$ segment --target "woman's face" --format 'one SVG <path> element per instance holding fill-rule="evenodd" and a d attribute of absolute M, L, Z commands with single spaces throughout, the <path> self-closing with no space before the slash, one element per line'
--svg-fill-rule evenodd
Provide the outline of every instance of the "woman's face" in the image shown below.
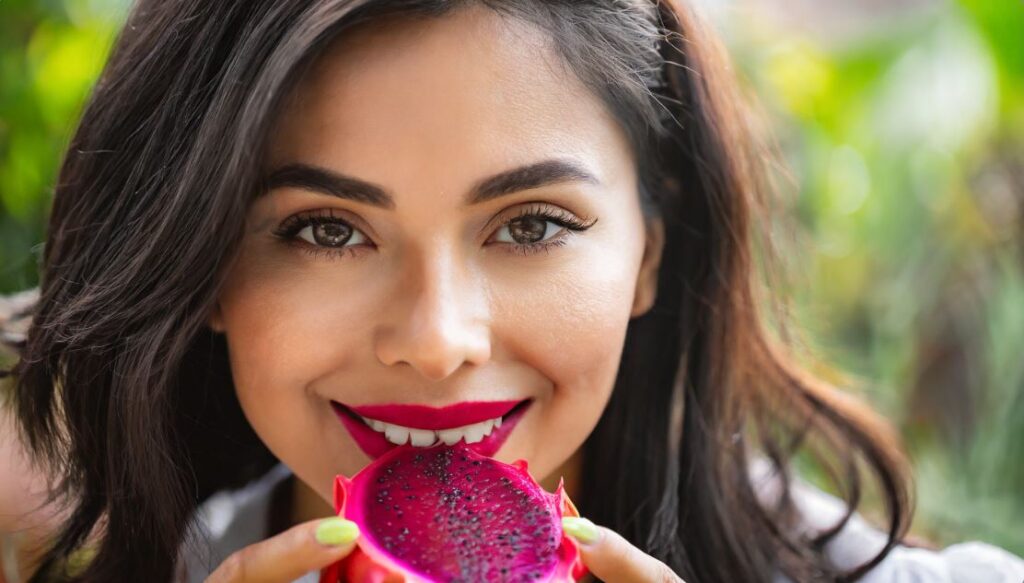
<path fill-rule="evenodd" d="M 334 475 L 355 473 L 394 441 L 432 442 L 461 439 L 505 462 L 525 457 L 536 477 L 546 478 L 575 453 L 598 420 L 613 388 L 628 321 L 653 303 L 661 236 L 660 224 L 646 230 L 639 205 L 635 164 L 625 134 L 598 100 L 563 67 L 538 30 L 479 8 L 467 8 L 440 19 L 388 22 L 345 35 L 308 72 L 287 105 L 271 139 L 270 190 L 251 207 L 245 237 L 210 324 L 226 335 L 236 390 L 247 419 L 272 452 L 325 500 L 330 500 Z"/>

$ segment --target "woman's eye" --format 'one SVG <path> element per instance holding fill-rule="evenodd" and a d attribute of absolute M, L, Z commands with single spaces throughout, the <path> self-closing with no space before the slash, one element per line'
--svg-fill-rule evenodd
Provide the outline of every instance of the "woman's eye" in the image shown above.
<path fill-rule="evenodd" d="M 289 244 L 296 246 L 299 250 L 319 258 L 333 259 L 351 255 L 356 256 L 372 244 L 361 231 L 351 226 L 349 222 L 333 215 L 331 211 L 317 211 L 313 213 L 291 216 L 274 231 L 275 236 Z"/>
<path fill-rule="evenodd" d="M 597 222 L 596 218 L 584 220 L 567 211 L 539 205 L 535 205 L 522 211 L 519 215 L 504 222 L 498 230 L 494 238 L 496 242 L 507 244 L 509 250 L 519 254 L 526 255 L 550 250 L 556 246 L 565 245 L 569 237 L 587 230 Z"/>
<path fill-rule="evenodd" d="M 546 240 L 560 232 L 564 228 L 553 221 L 540 216 L 525 216 L 511 220 L 498 230 L 497 241 L 519 245 L 534 245 Z"/>
<path fill-rule="evenodd" d="M 339 222 L 319 222 L 303 227 L 294 236 L 318 247 L 339 248 L 355 239 L 354 243 L 359 244 L 365 242 L 365 237 L 362 233 L 345 223 Z"/>

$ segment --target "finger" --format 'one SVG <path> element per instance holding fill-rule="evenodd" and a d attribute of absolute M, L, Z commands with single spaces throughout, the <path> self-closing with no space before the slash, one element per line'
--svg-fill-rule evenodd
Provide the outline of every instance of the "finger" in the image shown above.
<path fill-rule="evenodd" d="M 584 518 L 566 516 L 563 520 L 563 530 L 579 543 L 579 549 L 584 563 L 594 576 L 608 583 L 683 583 L 682 579 L 673 572 L 668 566 L 638 549 L 612 530 L 598 526 Z"/>
<path fill-rule="evenodd" d="M 311 571 L 321 569 L 348 555 L 354 547 L 360 531 L 355 523 L 341 518 L 328 518 L 298 525 L 278 535 L 235 552 L 208 577 L 205 583 L 289 583 Z"/>

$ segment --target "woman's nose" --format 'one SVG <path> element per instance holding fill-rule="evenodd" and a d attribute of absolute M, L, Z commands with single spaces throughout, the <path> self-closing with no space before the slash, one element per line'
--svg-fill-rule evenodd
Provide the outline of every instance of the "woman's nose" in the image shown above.
<path fill-rule="evenodd" d="M 481 365 L 490 358 L 491 351 L 489 317 L 484 291 L 451 257 L 440 257 L 436 255 L 420 257 L 414 264 L 403 266 L 405 277 L 398 283 L 394 297 L 385 302 L 385 314 L 375 336 L 375 350 L 379 361 L 388 366 L 406 363 L 433 382 L 446 378 L 465 364 Z"/>

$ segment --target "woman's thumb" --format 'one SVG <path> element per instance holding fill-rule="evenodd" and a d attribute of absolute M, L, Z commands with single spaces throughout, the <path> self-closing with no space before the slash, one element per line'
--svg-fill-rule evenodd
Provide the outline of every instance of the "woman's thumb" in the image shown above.
<path fill-rule="evenodd" d="M 587 519 L 578 517 L 564 517 L 563 526 L 566 533 L 576 540 L 584 563 L 594 576 L 607 583 L 683 583 L 681 579 L 665 564 L 635 547 L 614 531 L 596 525 Z"/>
<path fill-rule="evenodd" d="M 353 549 L 359 534 L 358 526 L 353 522 L 337 517 L 302 523 L 278 535 L 244 548 L 232 554 L 211 574 L 205 583 L 289 583 L 311 571 L 322 569 L 348 555 Z"/>

